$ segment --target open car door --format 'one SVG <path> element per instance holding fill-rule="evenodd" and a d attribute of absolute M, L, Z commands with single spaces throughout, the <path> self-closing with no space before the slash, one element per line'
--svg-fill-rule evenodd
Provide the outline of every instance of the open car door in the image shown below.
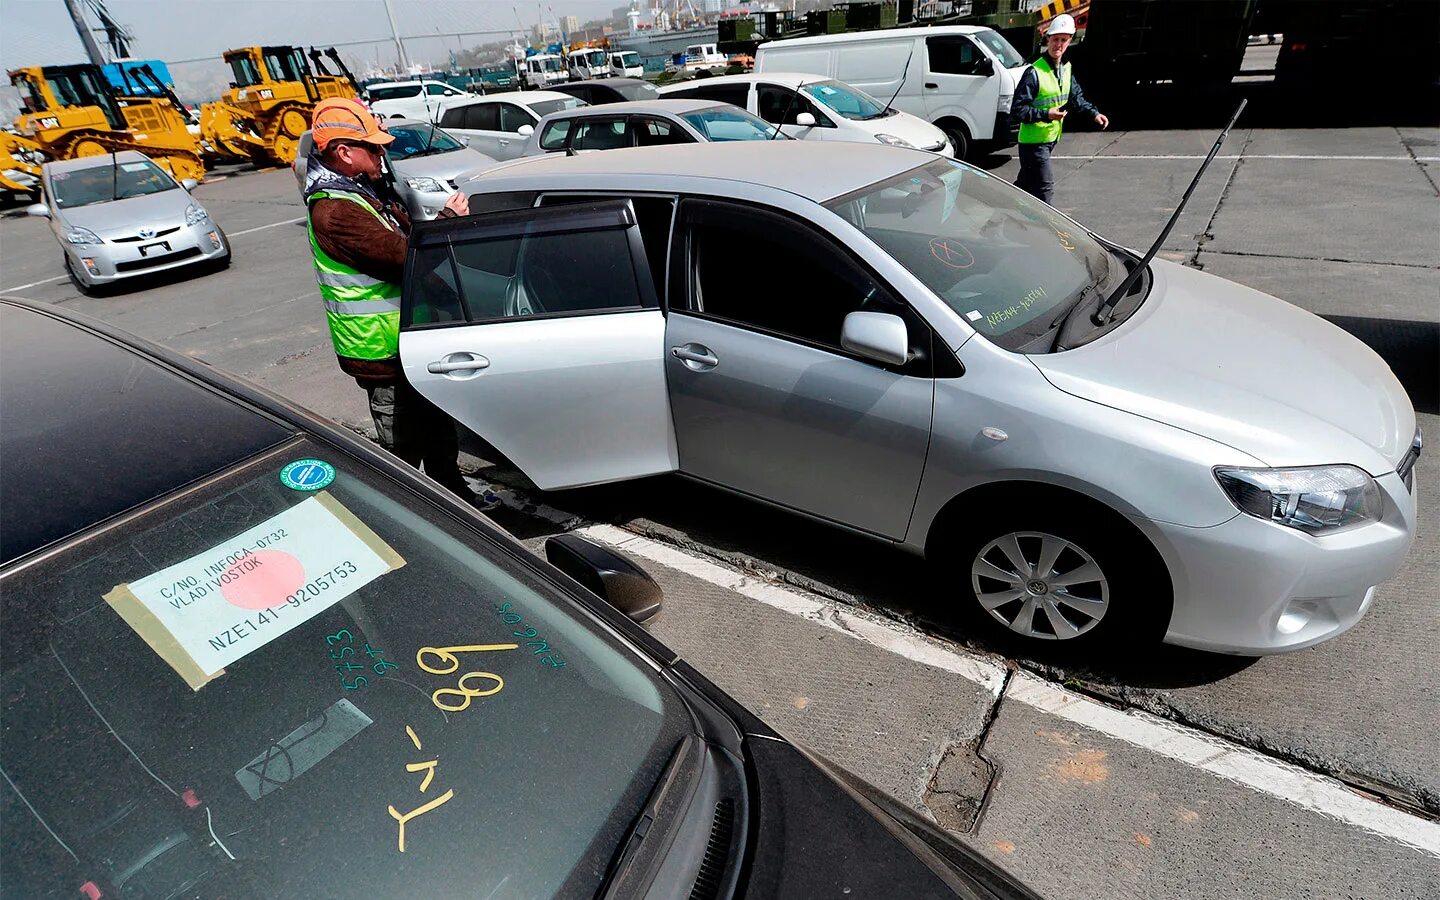
<path fill-rule="evenodd" d="M 605 201 L 418 223 L 411 237 L 398 344 L 405 377 L 423 396 L 488 441 L 542 489 L 559 489 L 627 479 L 674 471 L 678 461 L 664 378 L 664 322 L 630 201 Z"/>

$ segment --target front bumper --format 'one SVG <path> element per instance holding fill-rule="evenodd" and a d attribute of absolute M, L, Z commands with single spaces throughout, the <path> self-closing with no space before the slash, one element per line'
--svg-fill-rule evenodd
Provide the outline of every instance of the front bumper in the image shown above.
<path fill-rule="evenodd" d="M 1151 522 L 1157 545 L 1169 568 L 1174 590 L 1174 606 L 1166 642 L 1208 651 L 1247 655 L 1261 655 L 1300 650 L 1336 637 L 1355 625 L 1371 606 L 1377 585 L 1396 575 L 1415 537 L 1417 503 L 1410 487 L 1394 472 L 1375 479 L 1382 489 L 1385 507 L 1381 521 L 1319 537 L 1243 514 L 1214 527 L 1198 528 Z"/>
<path fill-rule="evenodd" d="M 154 240 L 118 241 L 107 239 L 101 244 L 64 244 L 65 251 L 70 258 L 73 270 L 88 284 L 100 285 L 216 259 L 229 252 L 228 241 L 212 219 L 193 226 L 183 226 L 173 232 L 157 236 Z"/>

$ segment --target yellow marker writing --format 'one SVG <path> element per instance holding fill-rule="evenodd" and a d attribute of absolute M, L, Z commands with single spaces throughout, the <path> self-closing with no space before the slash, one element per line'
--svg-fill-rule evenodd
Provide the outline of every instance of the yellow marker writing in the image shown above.
<path fill-rule="evenodd" d="M 417 665 L 426 672 L 439 675 L 450 674 L 458 669 L 460 663 L 455 653 L 513 650 L 518 648 L 518 643 L 502 644 L 470 645 L 438 648 L 434 647 L 423 647 L 418 650 L 416 656 Z M 427 655 L 438 657 L 442 663 L 448 663 L 450 667 L 442 669 L 427 665 L 425 659 Z"/>
<path fill-rule="evenodd" d="M 452 788 L 443 794 L 408 813 L 402 814 L 392 805 L 388 805 L 388 812 L 399 824 L 398 844 L 399 852 L 405 852 L 405 827 L 407 822 L 424 814 L 442 805 L 452 799 L 454 792 Z"/>

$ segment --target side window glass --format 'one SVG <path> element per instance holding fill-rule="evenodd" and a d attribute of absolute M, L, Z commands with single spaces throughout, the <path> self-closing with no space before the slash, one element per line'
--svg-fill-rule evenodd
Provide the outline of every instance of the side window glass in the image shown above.
<path fill-rule="evenodd" d="M 417 325 L 462 321 L 466 318 L 461 305 L 459 293 L 456 289 L 456 279 L 448 248 L 442 245 L 423 249 L 417 252 L 410 283 L 420 288 L 414 292 L 415 300 L 410 305 L 410 323 Z"/>
<path fill-rule="evenodd" d="M 444 111 L 441 118 L 440 125 L 445 128 L 461 128 L 465 127 L 465 118 L 468 107 L 454 107 Z"/>
<path fill-rule="evenodd" d="M 534 121 L 529 113 L 519 107 L 507 103 L 499 105 L 499 130 L 504 132 L 515 133 L 524 125 L 533 125 Z"/>
<path fill-rule="evenodd" d="M 760 85 L 757 89 L 757 104 L 759 117 L 773 124 L 795 124 L 800 112 L 810 112 L 815 115 L 814 108 L 807 100 L 788 88 L 770 85 Z"/>
<path fill-rule="evenodd" d="M 569 119 L 561 119 L 549 123 L 545 128 L 539 142 L 542 149 L 549 151 L 556 151 L 563 150 L 573 121 Z"/>
<path fill-rule="evenodd" d="M 432 96 L 443 96 L 448 94 L 449 90 L 445 85 L 432 83 L 426 86 L 426 93 Z"/>
<path fill-rule="evenodd" d="M 668 257 L 675 201 L 668 197 L 643 197 L 627 197 L 635 214 L 646 256 L 647 264 L 653 280 L 657 298 L 664 297 L 665 268 Z M 599 198 L 595 195 L 564 195 L 548 194 L 541 198 L 540 205 L 545 207 L 572 204 L 594 202 L 598 199 L 621 199 L 613 196 Z"/>
<path fill-rule="evenodd" d="M 692 137 L 680 126 L 665 120 L 643 117 L 631 117 L 631 129 L 634 136 L 633 145 L 638 146 L 654 146 L 689 143 L 694 142 Z"/>
<path fill-rule="evenodd" d="M 488 103 L 470 105 L 466 110 L 465 128 L 473 130 L 499 131 L 498 104 Z"/>
<path fill-rule="evenodd" d="M 594 312 L 603 310 L 640 308 L 642 304 L 625 229 L 617 228 L 584 232 L 538 234 L 456 243 L 452 249 L 471 322 L 536 315 Z"/>
<path fill-rule="evenodd" d="M 589 86 L 585 85 L 576 85 L 571 87 L 565 92 L 587 103 L 593 103 L 593 97 Z"/>
<path fill-rule="evenodd" d="M 858 310 L 897 312 L 896 306 L 879 284 L 830 241 L 811 228 L 780 215 L 746 208 L 714 204 L 690 204 L 685 208 L 693 273 L 689 301 L 691 309 L 742 325 L 839 350 L 844 316 Z M 734 262 L 746 258 L 774 260 L 763 279 L 757 281 L 754 270 Z"/>
<path fill-rule="evenodd" d="M 980 53 L 973 43 L 961 36 L 928 38 L 926 43 L 929 60 L 929 71 L 940 74 L 951 74 L 966 75 L 974 73 Z"/>
<path fill-rule="evenodd" d="M 578 121 L 575 127 L 571 145 L 575 150 L 601 150 L 618 149 L 628 145 L 624 119 L 591 119 Z"/>
<path fill-rule="evenodd" d="M 666 99 L 712 99 L 704 94 L 700 88 L 692 88 L 684 90 L 668 92 L 662 96 Z"/>
<path fill-rule="evenodd" d="M 687 95 L 709 100 L 730 103 L 743 109 L 747 107 L 749 87 L 748 83 L 707 86 L 698 88 L 691 92 L 687 92 Z"/>

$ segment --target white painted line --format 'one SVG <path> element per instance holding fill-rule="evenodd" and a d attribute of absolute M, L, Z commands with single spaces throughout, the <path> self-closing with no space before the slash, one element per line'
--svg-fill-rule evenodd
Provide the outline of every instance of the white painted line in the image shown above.
<path fill-rule="evenodd" d="M 301 223 L 306 221 L 306 217 L 300 217 L 294 219 L 272 223 L 232 233 L 227 233 L 227 237 L 231 238 L 286 225 Z"/>
<path fill-rule="evenodd" d="M 1236 155 L 1216 155 L 1217 160 L 1250 160 L 1373 161 L 1433 162 L 1440 161 L 1440 157 L 1383 156 L 1367 155 L 1334 155 L 1238 154 Z M 1052 160 L 1202 160 L 1206 158 L 1204 154 L 1193 155 L 1183 154 L 1104 154 L 1102 155 L 1052 155 Z"/>
<path fill-rule="evenodd" d="M 1440 825 L 1357 795 L 1338 781 L 1306 771 L 1253 750 L 1141 711 L 1115 709 L 1023 671 L 1014 673 L 1003 698 L 1013 700 L 1240 785 L 1440 858 Z M 892 653 L 960 675 L 997 695 L 1004 683 L 1005 668 L 987 657 L 959 651 L 888 620 L 862 616 L 800 590 L 759 580 L 687 551 L 608 525 L 591 525 L 574 532 L 812 621 Z"/>
<path fill-rule="evenodd" d="M 34 287 L 66 279 L 69 275 L 61 275 L 17 286 L 0 289 L 0 291 L 6 292 L 23 290 Z"/>

